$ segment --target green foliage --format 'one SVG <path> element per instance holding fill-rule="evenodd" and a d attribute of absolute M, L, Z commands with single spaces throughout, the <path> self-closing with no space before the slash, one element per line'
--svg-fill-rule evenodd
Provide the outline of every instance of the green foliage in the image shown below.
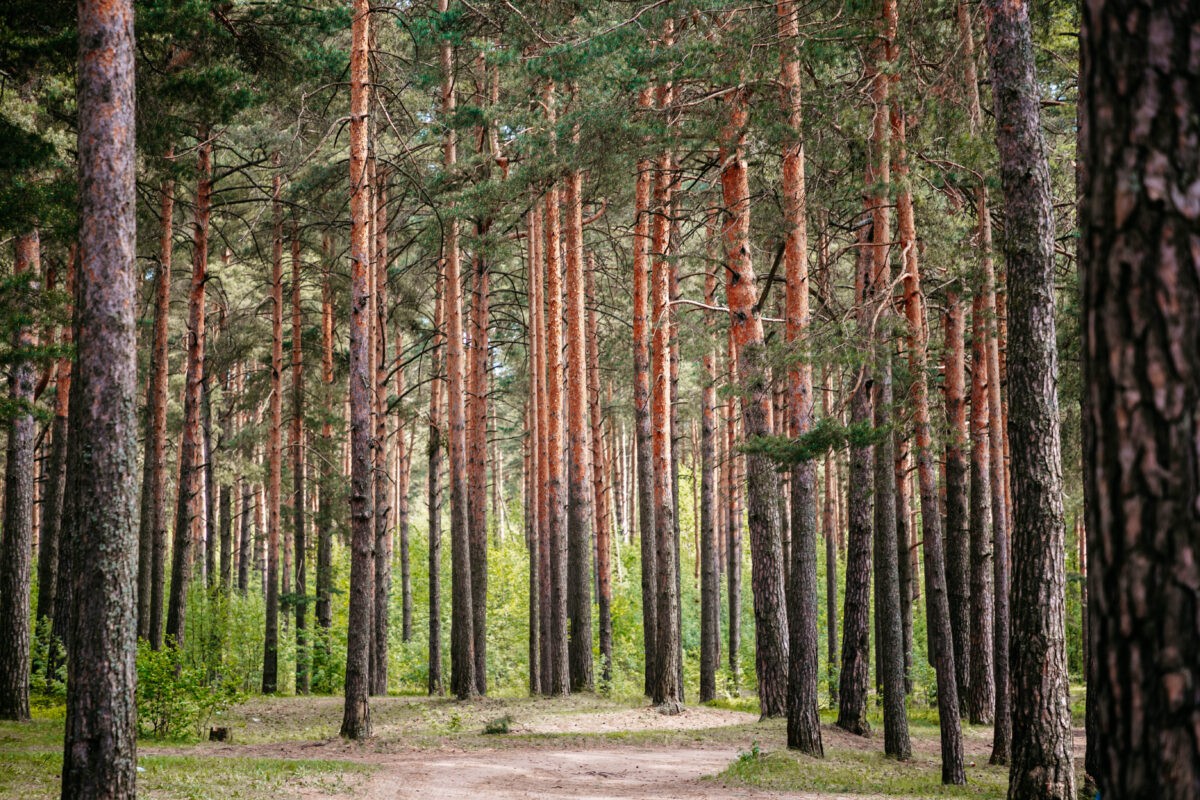
<path fill-rule="evenodd" d="M 482 732 L 487 735 L 508 734 L 510 731 L 511 725 L 513 721 L 513 717 L 507 714 L 487 722 Z"/>
<path fill-rule="evenodd" d="M 64 652 L 61 640 L 53 635 L 50 621 L 44 618 L 39 618 L 32 631 L 31 646 L 30 700 L 33 707 L 44 708 L 51 708 L 62 705 L 66 699 L 66 665 L 60 654 Z"/>
<path fill-rule="evenodd" d="M 185 739 L 201 736 L 204 728 L 212 717 L 225 711 L 245 698 L 245 694 L 233 679 L 207 673 L 203 668 L 181 664 L 179 651 L 172 645 L 155 651 L 144 641 L 139 643 L 137 658 L 137 700 L 139 733 L 159 739 Z"/>

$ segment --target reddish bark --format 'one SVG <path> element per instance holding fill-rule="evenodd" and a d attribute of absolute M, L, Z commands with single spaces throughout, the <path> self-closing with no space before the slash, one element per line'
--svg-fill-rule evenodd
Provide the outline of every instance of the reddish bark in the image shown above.
<path fill-rule="evenodd" d="M 723 233 L 726 245 L 726 294 L 730 315 L 732 340 L 738 355 L 743 433 L 746 439 L 771 435 L 770 388 L 766 377 L 764 332 L 758 310 L 758 291 L 750 254 L 750 232 L 749 183 L 744 151 L 747 116 L 745 88 L 739 87 L 728 95 L 729 118 L 723 139 L 721 178 L 726 216 Z M 778 479 L 773 465 L 764 453 L 746 456 L 750 539 L 752 554 L 752 577 L 756 630 L 756 658 L 761 712 L 764 718 L 786 714 L 788 648 L 786 599 L 777 503 Z"/>
<path fill-rule="evenodd" d="M 351 568 L 344 707 L 341 736 L 352 739 L 366 739 L 371 733 L 369 703 L 370 638 L 374 587 L 374 543 L 370 449 L 371 431 L 369 307 L 369 202 L 366 166 L 369 106 L 369 5 L 367 0 L 353 0 L 350 82 L 350 156 L 351 216 L 350 267 L 351 313 L 349 334 L 350 466 Z"/>

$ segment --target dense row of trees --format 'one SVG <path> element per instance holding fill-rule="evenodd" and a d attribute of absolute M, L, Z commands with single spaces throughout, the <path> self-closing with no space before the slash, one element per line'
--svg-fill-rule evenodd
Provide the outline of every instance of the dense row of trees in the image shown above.
<path fill-rule="evenodd" d="M 426 690 L 467 700 L 497 688 L 495 636 L 487 618 L 499 593 L 528 599 L 524 685 L 547 696 L 610 689 L 632 668 L 656 708 L 679 712 L 695 658 L 700 701 L 753 686 L 763 717 L 787 717 L 787 746 L 821 757 L 822 681 L 843 730 L 865 736 L 871 689 L 882 699 L 885 753 L 909 759 L 908 704 L 925 687 L 938 707 L 943 782 L 965 783 L 961 720 L 994 725 L 992 761 L 1011 764 L 1010 797 L 1074 798 L 1069 682 L 1069 563 L 1085 581 L 1089 772 L 1105 797 L 1193 797 L 1200 788 L 1195 493 L 1196 328 L 1196 63 L 1182 27 L 1188 4 L 1104 3 L 1085 8 L 1005 2 L 827 4 L 516 6 L 159 2 L 20 3 L 4 24 L 0 220 L 15 257 L 4 281 L 7 451 L 0 566 L 0 716 L 29 718 L 31 668 L 46 686 L 66 667 L 64 797 L 133 796 L 135 642 L 226 670 L 234 601 L 261 602 L 261 653 L 252 672 L 262 692 L 343 691 L 343 736 L 370 736 L 370 698 L 396 687 L 391 646 L 424 638 Z M 528 584 L 498 585 L 488 563 L 501 546 L 523 546 Z M 640 616 L 641 658 L 618 660 L 614 619 Z M 442 530 L 449 535 L 449 677 L 443 678 Z M 752 611 L 753 670 L 742 676 L 742 595 Z M 1059 400 L 1060 387 L 1083 394 L 1083 411 Z M 1082 167 L 1074 168 L 1077 79 Z M 419 535 L 429 564 L 412 564 Z M 699 611 L 683 601 L 694 581 Z"/>

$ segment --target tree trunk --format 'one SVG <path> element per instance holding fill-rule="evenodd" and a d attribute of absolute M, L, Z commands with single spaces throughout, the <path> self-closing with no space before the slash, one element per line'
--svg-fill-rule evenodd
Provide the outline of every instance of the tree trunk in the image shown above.
<path fill-rule="evenodd" d="M 435 303 L 433 341 L 431 348 L 431 372 L 427 461 L 428 483 L 428 550 L 429 610 L 428 694 L 440 696 L 444 693 L 441 642 L 441 584 L 442 452 L 444 427 L 442 392 L 444 378 L 442 348 L 444 344 L 444 309 L 445 279 L 444 274 L 437 279 L 434 302 Z"/>
<path fill-rule="evenodd" d="M 58 600 L 60 580 L 69 578 L 58 573 L 61 550 L 64 544 L 62 538 L 64 503 L 67 481 L 66 467 L 69 433 L 69 403 L 72 365 L 70 356 L 58 358 L 55 367 L 55 409 L 51 432 L 52 442 L 44 501 L 43 527 L 39 531 L 37 620 L 51 630 Z M 75 290 L 77 249 L 73 246 L 68 251 L 66 292 L 69 298 L 74 298 Z M 73 341 L 73 331 L 71 323 L 61 326 L 60 340 L 63 345 L 70 345 Z M 161 642 L 161 572 L 160 568 L 158 627 Z M 160 495 L 160 517 L 162 513 L 162 499 Z"/>
<path fill-rule="evenodd" d="M 728 612 L 728 666 L 732 691 L 738 692 L 740 684 L 741 610 L 742 580 L 742 536 L 741 479 L 736 448 L 736 421 L 734 401 L 731 397 L 724 407 L 726 426 L 725 498 L 727 502 L 726 555 Z M 737 351 L 731 327 L 727 337 L 727 383 L 733 386 L 737 373 Z"/>
<path fill-rule="evenodd" d="M 209 223 L 212 189 L 212 146 L 207 130 L 199 131 L 197 194 L 193 230 L 192 274 L 189 295 L 188 326 L 186 336 L 186 371 L 183 410 L 184 421 L 179 458 L 179 479 L 177 485 L 177 504 L 172 555 L 171 586 L 165 634 L 167 640 L 181 647 L 184 639 L 187 593 L 192 577 L 192 516 L 200 475 L 200 436 L 201 398 L 205 353 L 205 291 L 207 278 Z"/>
<path fill-rule="evenodd" d="M 1009 797 L 1061 800 L 1075 797 L 1065 626 L 1065 526 L 1063 513 L 1054 292 L 1054 219 L 1049 170 L 1040 118 L 1040 89 L 1036 81 L 1028 4 L 989 2 L 985 4 L 988 18 L 988 49 L 994 95 L 1001 180 L 1005 201 L 1005 258 L 1009 279 L 1009 367 L 1010 409 L 1008 434 L 1012 441 L 1013 567 L 1010 662 L 1012 691 L 1021 700 L 1012 707 L 1012 744 Z M 1199 763 L 1193 729 L 1191 758 Z M 1006 560 L 1005 550 L 997 548 L 996 561 Z M 1113 791 L 1112 797 L 1133 795 Z"/>
<path fill-rule="evenodd" d="M 570 687 L 572 691 L 590 691 L 593 687 L 591 608 L 592 564 L 592 506 L 588 483 L 591 472 L 587 395 L 586 309 L 584 299 L 584 265 L 582 225 L 582 173 L 574 171 L 567 175 L 564 202 L 566 213 L 565 240 L 566 268 L 567 367 L 566 374 L 568 393 L 567 401 L 568 495 L 567 517 L 568 559 L 568 584 Z"/>
<path fill-rule="evenodd" d="M 609 512 L 611 499 L 607 477 L 603 424 L 600 402 L 600 382 L 598 325 L 596 312 L 592 306 L 586 309 L 587 319 L 588 401 L 591 426 L 593 510 L 596 535 L 596 560 L 600 666 L 600 682 L 605 689 L 611 688 L 613 651 L 611 555 L 612 547 L 612 520 Z M 596 270 L 594 255 L 588 252 L 585 295 L 594 301 L 597 297 L 595 280 Z"/>
<path fill-rule="evenodd" d="M 366 162 L 368 141 L 370 9 L 367 0 L 353 0 L 350 82 L 351 86 L 350 158 L 351 216 L 350 267 L 351 313 L 349 331 L 350 466 L 351 568 L 343 717 L 340 734 L 348 739 L 363 739 L 370 736 L 369 685 L 370 642 L 374 584 L 374 532 L 372 528 L 371 424 L 369 316 L 371 312 L 369 290 L 369 204 Z"/>
<path fill-rule="evenodd" d="M 905 145 L 906 116 L 898 106 L 893 106 L 892 129 L 895 146 L 895 172 L 899 190 L 897 204 L 898 235 L 904 267 L 903 285 L 905 309 L 909 327 L 909 365 L 913 378 L 912 394 L 920 492 L 927 613 L 931 659 L 936 673 L 942 764 L 942 783 L 950 785 L 966 784 L 952 632 L 936 475 L 935 471 L 928 394 L 925 318 L 920 282 L 918 251 Z"/>
<path fill-rule="evenodd" d="M 547 314 L 546 323 L 547 379 L 547 434 L 546 438 L 548 473 L 547 483 L 550 596 L 549 634 L 550 678 L 549 690 L 552 695 L 569 694 L 569 667 L 567 597 L 568 586 L 567 563 L 566 473 L 563 442 L 565 430 L 563 391 L 564 364 L 562 359 L 563 315 L 562 271 L 560 255 L 560 230 L 559 195 L 557 187 L 552 185 L 547 191 L 545 199 L 545 239 Z M 548 110 L 553 121 L 553 83 L 546 92 Z"/>
<path fill-rule="evenodd" d="M 724 228 L 726 247 L 726 289 L 733 339 L 737 349 L 742 397 L 743 434 L 746 440 L 771 434 L 769 387 L 766 374 L 766 354 L 762 324 L 758 312 L 758 293 L 750 252 L 750 197 L 744 145 L 747 114 L 744 88 L 740 87 L 729 95 L 730 114 L 722 147 L 722 187 L 727 218 Z M 779 521 L 777 512 L 778 478 L 769 456 L 761 453 L 746 455 L 749 523 L 756 634 L 756 664 L 762 717 L 782 716 L 787 712 L 788 627 Z"/>
<path fill-rule="evenodd" d="M 8 397 L 13 415 L 8 425 L 5 461 L 5 477 L 3 538 L 0 542 L 0 719 L 23 721 L 30 719 L 29 689 L 31 556 L 33 540 L 35 422 L 33 415 L 35 372 L 31 351 L 38 343 L 32 324 L 16 328 L 11 346 L 16 357 L 9 370 Z M 30 302 L 39 286 L 40 268 L 40 241 L 38 232 L 34 230 L 17 237 L 13 276 L 29 279 Z"/>
<path fill-rule="evenodd" d="M 69 465 L 74 506 L 81 511 L 62 532 L 75 564 L 87 566 L 70 575 L 72 604 L 68 648 L 66 715 L 61 778 L 61 797 L 123 800 L 136 797 L 136 679 L 137 479 L 136 236 L 133 3 L 118 0 L 110 3 L 84 3 L 78 11 L 79 55 L 77 76 L 80 262 L 75 315 L 76 367 L 72 383 Z"/>
<path fill-rule="evenodd" d="M 993 672 L 994 603 L 992 550 L 989 440 L 988 423 L 988 367 L 987 360 L 988 340 L 984 293 L 977 291 L 972 306 L 972 377 L 970 426 L 971 446 L 970 518 L 971 564 L 971 646 L 972 652 L 967 709 L 969 720 L 974 724 L 987 724 L 993 722 L 996 690 Z M 990 240 L 990 225 L 987 229 Z"/>
<path fill-rule="evenodd" d="M 402 617 L 402 642 L 407 643 L 411 640 L 413 603 L 411 573 L 410 544 L 410 502 L 413 428 L 409 432 L 409 440 L 405 442 L 405 433 L 410 425 L 409 419 L 403 416 L 397 430 L 396 451 L 396 523 L 400 554 Z M 396 356 L 395 396 L 402 399 L 406 393 L 403 341 L 401 325 L 396 323 L 394 351 Z"/>
<path fill-rule="evenodd" d="M 473 267 L 467 376 L 468 429 L 467 434 L 469 535 L 471 548 L 473 624 L 476 688 L 481 696 L 487 693 L 486 625 L 488 574 L 487 529 L 487 397 L 489 366 L 488 333 L 490 268 L 484 254 L 476 252 L 472 260 Z"/>
<path fill-rule="evenodd" d="M 674 712 L 682 701 L 682 685 L 676 665 L 680 657 L 680 640 L 678 580 L 678 534 L 675 526 L 677 486 L 673 450 L 671 379 L 671 266 L 670 219 L 673 183 L 673 157 L 668 150 L 660 154 L 655 175 L 654 210 L 651 222 L 651 306 L 652 310 L 651 393 L 651 416 L 653 455 L 654 537 L 656 543 L 657 613 L 655 654 L 656 679 L 651 696 L 653 703 Z M 674 95 L 670 82 L 658 86 L 658 105 L 660 112 L 669 108 Z M 664 47 L 672 46 L 673 24 L 668 21 L 663 40 Z"/>
<path fill-rule="evenodd" d="M 636 476 L 641 559 L 641 584 L 645 670 L 644 693 L 651 696 L 657 683 L 656 645 L 657 641 L 657 581 L 653 486 L 654 482 L 650 404 L 651 387 L 650 374 L 650 264 L 649 260 L 651 213 L 651 196 L 653 161 L 641 158 L 637 164 L 635 191 L 635 227 L 633 245 L 633 361 L 634 367 L 633 402 L 637 472 Z M 649 109 L 653 90 L 646 88 L 639 94 L 638 105 L 640 109 Z"/>
<path fill-rule="evenodd" d="M 837 497 L 839 490 L 835 467 L 837 458 L 829 451 L 824 458 L 824 490 L 822 520 L 822 530 L 825 548 L 826 594 L 826 610 L 827 679 L 831 708 L 838 705 L 838 634 L 837 609 L 838 581 L 837 567 L 838 561 L 838 548 Z M 822 397 L 822 412 L 825 417 L 830 417 L 830 401 L 833 390 L 832 377 L 827 365 L 823 370 L 824 391 Z M 822 247 L 825 241 L 822 236 Z"/>
<path fill-rule="evenodd" d="M 543 235 L 539 209 L 535 203 L 528 216 L 528 234 L 527 287 L 529 299 L 528 336 L 529 358 L 528 441 L 529 463 L 526 502 L 527 527 L 529 531 L 529 593 L 530 693 L 535 696 L 549 689 L 544 678 L 549 667 L 545 656 L 547 644 L 543 635 L 547 622 L 543 614 L 545 596 L 542 589 L 546 575 L 542 565 L 545 531 L 543 476 L 545 472 L 543 445 L 544 430 L 543 426 L 545 397 L 542 337 L 544 333 L 541 248 Z"/>
<path fill-rule="evenodd" d="M 872 520 L 874 503 L 873 482 L 874 447 L 867 443 L 851 443 L 848 483 L 849 488 L 842 646 L 838 696 L 838 726 L 851 733 L 862 736 L 870 735 L 870 726 L 865 715 L 869 675 L 869 613 L 871 578 Z M 856 252 L 856 278 L 857 330 L 862 341 L 870 342 L 874 295 L 871 285 L 871 226 L 863 225 L 859 231 Z M 868 366 L 863 365 L 855 376 L 850 409 L 851 425 L 871 425 L 871 379 Z"/>
<path fill-rule="evenodd" d="M 322 377 L 324 393 L 323 402 L 324 421 L 321 428 L 320 479 L 317 514 L 316 593 L 315 613 L 317 625 L 321 630 L 319 639 L 322 650 L 327 652 L 329 634 L 332 624 L 332 572 L 334 509 L 332 485 L 334 472 L 331 462 L 333 455 L 333 417 L 334 383 L 333 288 L 331 284 L 332 243 L 326 235 L 322 248 L 324 274 L 322 282 Z M 244 545 L 248 542 L 243 534 Z"/>
<path fill-rule="evenodd" d="M 1176 800 L 1200 797 L 1200 695 L 1197 691 L 1200 536 L 1200 472 L 1196 410 L 1200 405 L 1200 283 L 1196 269 L 1197 103 L 1200 87 L 1196 66 L 1195 8 L 1184 2 L 1123 1 L 1085 5 L 1082 12 L 1080 108 L 1082 322 L 1084 365 L 1084 471 L 1086 495 L 1088 629 L 1089 748 L 1101 797 Z M 1025 386 L 1027 366 L 1016 366 L 1035 331 L 1016 332 L 1030 306 L 1025 289 L 1012 295 L 1013 349 L 1009 378 Z M 1012 407 L 1015 511 L 1025 519 L 1024 430 L 1016 421 L 1025 401 Z M 1039 249 L 1038 282 L 1050 263 Z M 1033 555 L 1022 540 L 1013 558 Z M 1023 566 L 1015 582 L 1024 605 Z M 1022 258 L 1015 275 L 1028 276 Z M 1014 765 L 1018 751 L 1014 718 Z M 1025 665 L 1013 663 L 1019 676 Z"/>
<path fill-rule="evenodd" d="M 718 527 L 716 474 L 717 467 L 716 444 L 716 410 L 718 373 L 717 352 L 714 333 L 718 326 L 715 312 L 705 311 L 705 325 L 712 340 L 704 356 L 705 381 L 701 394 L 700 545 L 697 558 L 700 563 L 701 625 L 699 702 L 704 703 L 716 699 L 716 674 L 719 667 L 720 649 L 720 569 L 718 539 L 722 530 Z M 714 251 L 719 247 L 719 217 L 713 212 L 708 219 L 708 242 L 710 267 L 705 274 L 705 303 L 711 307 L 716 305 L 717 271 L 721 262 Z"/>
<path fill-rule="evenodd" d="M 812 428 L 814 413 L 812 366 L 802 348 L 810 323 L 805 158 L 802 134 L 801 66 L 798 53 L 799 27 L 793 0 L 777 0 L 776 9 L 782 46 L 780 79 L 783 103 L 788 116 L 788 131 L 783 153 L 782 182 L 786 236 L 783 256 L 786 276 L 786 339 L 791 349 L 787 389 L 788 434 L 801 438 Z M 791 468 L 791 546 L 789 604 L 788 746 L 813 756 L 824 756 L 819 717 L 818 674 L 819 656 L 816 541 L 817 537 L 816 461 L 806 460 Z"/>
<path fill-rule="evenodd" d="M 296 652 L 295 659 L 297 694 L 308 694 L 310 687 L 309 657 L 309 637 L 307 629 L 307 597 L 305 447 L 303 350 L 302 346 L 301 245 L 296 221 L 293 217 L 291 255 L 292 259 L 291 290 L 292 322 L 291 331 L 292 412 L 291 429 L 293 496 L 294 576 Z M 222 486 L 223 498 L 227 490 Z"/>
<path fill-rule="evenodd" d="M 281 176 L 279 172 L 279 153 L 273 159 L 276 174 L 273 179 L 273 250 L 271 296 L 272 308 L 272 340 L 268 429 L 266 622 L 262 690 L 264 694 L 275 693 L 278 683 L 278 627 L 280 579 L 279 567 L 281 525 L 282 429 L 283 318 L 282 229 Z"/>
<path fill-rule="evenodd" d="M 163 562 L 166 553 L 165 460 L 169 361 L 168 342 L 173 240 L 174 180 L 169 178 L 163 180 L 161 191 L 161 228 L 158 266 L 155 274 L 154 326 L 146 400 L 146 433 L 139 538 L 138 599 L 138 637 L 149 640 L 155 650 L 162 646 L 162 618 Z M 172 161 L 173 151 L 168 150 L 167 160 Z"/>
<path fill-rule="evenodd" d="M 944 375 L 944 400 L 947 423 L 944 464 L 946 504 L 945 556 L 946 560 L 947 590 L 951 613 L 951 627 L 960 711 L 965 712 L 970 692 L 970 664 L 972 653 L 970 646 L 970 542 L 968 522 L 968 505 L 967 470 L 963 450 L 967 437 L 967 426 L 965 396 L 965 314 L 957 288 L 949 286 L 946 291 Z"/>
<path fill-rule="evenodd" d="M 372 266 L 375 287 L 373 305 L 374 390 L 373 394 L 374 408 L 373 488 L 374 492 L 375 568 L 371 674 L 371 695 L 386 695 L 388 683 L 388 651 L 390 620 L 391 570 L 393 551 L 390 517 L 390 499 L 392 484 L 388 474 L 388 396 L 389 368 L 387 356 L 388 276 L 388 249 L 386 193 L 387 171 L 383 170 L 374 179 L 374 262 Z"/>

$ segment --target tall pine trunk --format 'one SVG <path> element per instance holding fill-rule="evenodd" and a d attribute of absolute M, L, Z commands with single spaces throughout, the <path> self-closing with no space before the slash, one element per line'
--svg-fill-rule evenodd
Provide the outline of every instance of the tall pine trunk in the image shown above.
<path fill-rule="evenodd" d="M 728 95 L 729 115 L 721 150 L 721 180 L 725 207 L 726 291 L 733 339 L 738 355 L 744 439 L 771 435 L 770 390 L 767 375 L 764 333 L 758 310 L 758 291 L 750 253 L 750 196 L 745 151 L 745 129 L 748 117 L 744 87 L 738 87 Z M 775 468 L 766 454 L 760 453 L 746 455 L 749 527 L 756 636 L 756 660 L 761 714 L 765 717 L 781 716 L 787 713 L 788 632 L 782 546 L 777 502 L 779 482 Z"/>
<path fill-rule="evenodd" d="M 803 437 L 812 428 L 814 415 L 812 366 L 802 348 L 810 324 L 805 157 L 802 130 L 801 69 L 798 52 L 798 21 L 793 0 L 777 0 L 776 9 L 782 43 L 780 81 L 789 124 L 783 154 L 782 185 L 786 231 L 784 262 L 786 281 L 786 339 L 791 349 L 787 391 L 788 433 L 793 437 Z M 807 459 L 791 467 L 791 546 L 789 604 L 788 746 L 814 756 L 823 756 L 819 714 L 818 679 L 819 656 L 816 541 L 817 537 L 817 473 L 815 460 Z"/>
<path fill-rule="evenodd" d="M 87 566 L 70 575 L 72 582 L 65 728 L 61 782 L 63 798 L 130 799 L 136 797 L 136 684 L 137 435 L 136 226 L 133 3 L 122 0 L 106 3 L 84 3 L 78 8 L 79 54 L 77 77 L 80 261 L 75 314 L 76 368 L 72 383 L 70 456 L 71 493 L 80 512 L 62 532 L 75 564 Z"/>
<path fill-rule="evenodd" d="M 1065 630 L 1065 535 L 1057 379 L 1057 350 L 1054 291 L 1054 219 L 1049 168 L 1040 120 L 1040 88 L 1036 81 L 1028 2 L 986 2 L 988 42 L 1005 213 L 1004 249 L 1009 281 L 1009 400 L 1008 435 L 1012 442 L 1011 485 L 1013 531 L 1010 665 L 1012 694 L 1012 743 L 1009 797 L 1066 800 L 1075 796 Z M 996 561 L 1006 560 L 1007 552 L 997 547 Z M 1192 759 L 1198 755 L 1193 740 Z"/>
<path fill-rule="evenodd" d="M 184 640 L 187 594 L 192 575 L 192 514 L 199 489 L 201 452 L 200 430 L 201 414 L 201 398 L 205 353 L 205 291 L 207 279 L 209 223 L 212 189 L 212 145 L 206 130 L 202 129 L 199 134 L 196 206 L 193 223 L 192 271 L 188 304 L 188 323 L 185 337 L 186 367 L 183 412 L 184 420 L 179 459 L 179 474 L 172 555 L 171 586 L 165 632 L 166 639 L 180 646 Z"/>
<path fill-rule="evenodd" d="M 276 174 L 273 179 L 273 251 L 271 281 L 272 333 L 268 433 L 267 508 L 267 563 L 265 627 L 262 690 L 264 694 L 274 693 L 278 686 L 278 620 L 280 600 L 280 567 L 282 451 L 283 293 L 282 261 L 283 257 L 282 225 L 281 176 L 278 171 L 280 157 L 277 152 L 273 160 Z"/>
<path fill-rule="evenodd" d="M 25 324 L 15 330 L 11 349 L 17 357 L 8 372 L 8 400 L 12 408 L 12 417 L 7 426 L 7 447 L 5 457 L 4 515 L 3 538 L 0 542 L 0 719 L 23 721 L 30 719 L 29 691 L 31 554 L 33 541 L 35 424 L 33 413 L 35 373 L 31 350 L 38 344 L 33 325 Z M 39 286 L 40 268 L 40 239 L 37 230 L 17 237 L 14 270 L 14 276 L 28 280 L 29 301 Z"/>
<path fill-rule="evenodd" d="M 372 528 L 371 424 L 369 316 L 371 312 L 369 289 L 369 204 L 366 163 L 368 140 L 369 76 L 369 6 L 367 0 L 353 0 L 350 82 L 350 218 L 351 226 L 350 259 L 349 394 L 350 410 L 350 492 L 351 562 L 343 718 L 340 733 L 349 740 L 370 737 L 369 674 L 374 575 L 374 532 Z"/>

